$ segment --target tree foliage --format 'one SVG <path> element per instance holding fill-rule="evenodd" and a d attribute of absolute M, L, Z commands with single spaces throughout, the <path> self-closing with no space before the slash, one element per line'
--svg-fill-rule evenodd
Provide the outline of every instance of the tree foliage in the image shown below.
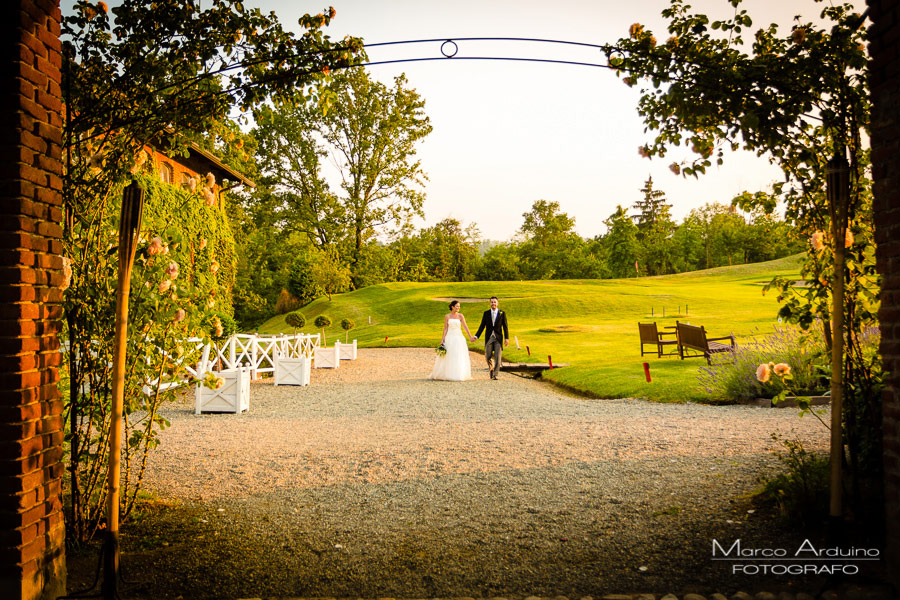
<path fill-rule="evenodd" d="M 826 6 L 821 12 L 824 27 L 797 18 L 788 35 L 781 35 L 774 24 L 751 31 L 752 19 L 738 0 L 729 0 L 735 9 L 732 18 L 716 22 L 701 14 L 693 14 L 682 0 L 674 0 L 662 13 L 668 22 L 668 39 L 662 43 L 639 23 L 632 25 L 629 36 L 606 48 L 610 64 L 629 86 L 640 86 L 639 111 L 654 138 L 638 150 L 644 156 L 663 156 L 680 147 L 689 148 L 694 158 L 671 164 L 673 172 L 697 176 L 725 159 L 725 149 L 745 148 L 767 158 L 782 169 L 785 180 L 774 185 L 774 197 L 785 203 L 786 215 L 804 239 L 812 239 L 803 271 L 807 285 L 801 289 L 786 281 L 773 281 L 783 305 L 779 314 L 808 328 L 814 319 L 845 321 L 839 332 L 849 353 L 831 377 L 844 379 L 848 402 L 844 416 L 851 465 L 877 469 L 880 453 L 872 443 L 880 437 L 880 360 L 864 354 L 858 339 L 875 320 L 875 300 L 878 288 L 871 231 L 871 208 L 868 154 L 864 142 L 869 120 L 869 95 L 866 83 L 865 31 L 862 17 L 848 4 Z M 849 161 L 849 198 L 825 194 L 826 172 L 833 157 Z M 766 195 L 745 194 L 738 201 L 745 208 L 771 211 L 774 205 Z M 844 295 L 840 318 L 830 310 L 830 297 Z"/>
<path fill-rule="evenodd" d="M 417 145 L 432 129 L 424 110 L 424 102 L 402 75 L 396 78 L 391 88 L 375 80 L 360 67 L 334 75 L 325 90 L 335 101 L 326 114 L 305 105 L 288 101 L 256 111 L 258 126 L 254 136 L 260 140 L 260 161 L 265 183 L 272 189 L 272 208 L 279 213 L 283 227 L 302 232 L 320 249 L 337 249 L 350 269 L 354 287 L 361 287 L 368 278 L 367 247 L 390 224 L 401 225 L 415 215 L 420 215 L 425 194 L 420 189 L 426 178 L 415 155 Z M 331 186 L 323 173 L 325 164 L 337 166 L 340 183 L 337 188 Z"/>
<path fill-rule="evenodd" d="M 70 460 L 68 529 L 77 542 L 91 536 L 99 525 L 105 496 L 106 444 L 111 411 L 110 346 L 118 265 L 116 256 L 119 203 L 122 189 L 128 180 L 154 174 L 144 149 L 149 146 L 173 155 L 184 153 L 192 141 L 206 148 L 218 147 L 231 165 L 249 160 L 245 139 L 226 118 L 232 109 L 250 109 L 265 98 L 300 95 L 325 106 L 331 96 L 317 87 L 327 70 L 357 63 L 361 42 L 348 38 L 334 45 L 321 30 L 335 14 L 333 10 L 299 19 L 303 32 L 299 37 L 283 29 L 273 14 L 266 15 L 235 0 L 216 0 L 204 10 L 190 0 L 146 3 L 140 0 L 124 0 L 109 11 L 106 4 L 79 0 L 62 22 L 65 135 L 63 159 L 64 251 L 72 272 L 71 285 L 64 296 L 70 384 L 66 406 Z M 235 273 L 233 238 L 223 212 L 196 194 L 146 180 L 148 192 L 138 257 L 133 276 L 126 385 L 123 517 L 133 508 L 149 448 L 157 442 L 156 432 L 165 425 L 156 408 L 175 392 L 166 385 L 186 378 L 182 367 L 195 359 L 186 340 L 192 336 L 219 337 L 231 326 L 231 291 Z"/>

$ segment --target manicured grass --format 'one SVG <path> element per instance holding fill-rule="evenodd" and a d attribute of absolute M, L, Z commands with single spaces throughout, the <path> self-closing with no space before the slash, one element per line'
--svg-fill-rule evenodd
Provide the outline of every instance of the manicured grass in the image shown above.
<path fill-rule="evenodd" d="M 334 323 L 326 332 L 329 343 L 345 336 L 338 323 L 347 316 L 358 325 L 350 334 L 363 347 L 429 347 L 438 345 L 448 298 L 463 300 L 462 310 L 473 333 L 490 296 L 497 295 L 509 317 L 511 342 L 503 357 L 515 362 L 546 362 L 549 354 L 554 363 L 570 363 L 568 367 L 545 372 L 544 378 L 589 395 L 604 398 L 641 397 L 663 402 L 716 401 L 698 386 L 697 373 L 704 359 L 657 358 L 655 354 L 641 357 L 637 323 L 655 320 L 661 329 L 677 320 L 705 326 L 711 338 L 732 333 L 740 339 L 773 331 L 778 305 L 774 293 L 762 296 L 762 287 L 776 275 L 799 278 L 799 255 L 775 261 L 666 276 L 635 279 L 448 283 L 390 283 L 335 296 L 330 301 L 323 297 L 301 309 L 308 323 L 303 332 L 316 332 L 312 322 L 321 313 L 329 316 Z M 258 332 L 266 334 L 293 332 L 278 315 L 261 326 Z M 653 382 L 644 380 L 643 362 L 649 362 Z M 481 339 L 469 347 L 482 350 Z M 482 299 L 473 303 L 467 302 L 468 297 Z M 517 336 L 520 347 L 517 351 L 513 336 Z"/>

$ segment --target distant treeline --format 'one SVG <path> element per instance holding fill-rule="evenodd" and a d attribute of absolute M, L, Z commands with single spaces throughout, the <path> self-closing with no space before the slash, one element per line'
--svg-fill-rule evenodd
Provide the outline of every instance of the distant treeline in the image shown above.
<path fill-rule="evenodd" d="M 406 226 L 387 243 L 371 239 L 361 246 L 356 262 L 351 260 L 352 252 L 339 244 L 325 248 L 317 247 L 305 236 L 259 219 L 238 218 L 240 262 L 234 294 L 235 316 L 246 327 L 275 314 L 295 309 L 318 297 L 380 283 L 406 281 L 540 280 L 545 279 L 615 278 L 667 274 L 776 259 L 801 251 L 803 245 L 794 239 L 789 223 L 763 212 L 747 214 L 719 203 L 692 210 L 680 224 L 674 222 L 663 194 L 652 189 L 652 180 L 645 182 L 644 198 L 629 211 L 620 206 L 604 221 L 608 231 L 587 240 L 574 232 L 575 220 L 560 210 L 559 203 L 540 200 L 533 202 L 514 238 L 504 243 L 481 239 L 476 223 L 465 226 L 457 219 L 446 219 L 433 226 L 417 230 Z"/>

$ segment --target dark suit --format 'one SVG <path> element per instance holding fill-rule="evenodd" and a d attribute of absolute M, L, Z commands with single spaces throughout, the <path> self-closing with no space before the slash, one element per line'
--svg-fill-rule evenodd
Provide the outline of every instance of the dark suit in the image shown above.
<path fill-rule="evenodd" d="M 476 338 L 480 337 L 483 331 L 486 331 L 485 340 L 485 355 L 488 365 L 491 370 L 491 378 L 494 379 L 498 377 L 502 356 L 502 352 L 504 341 L 509 339 L 508 325 L 505 312 L 498 309 L 497 318 L 492 322 L 491 310 L 489 309 L 483 313 L 482 319 L 478 329 L 475 335 Z"/>

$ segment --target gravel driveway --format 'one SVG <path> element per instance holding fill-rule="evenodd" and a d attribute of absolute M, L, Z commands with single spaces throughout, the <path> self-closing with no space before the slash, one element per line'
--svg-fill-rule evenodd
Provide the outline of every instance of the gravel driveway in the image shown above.
<path fill-rule="evenodd" d="M 490 382 L 482 356 L 472 353 L 474 381 L 459 383 L 427 381 L 434 355 L 430 349 L 360 349 L 358 361 L 344 362 L 337 371 L 314 370 L 311 387 L 274 387 L 270 379 L 252 383 L 250 413 L 194 416 L 191 397 L 164 410 L 171 423 L 151 457 L 144 488 L 161 498 L 160 507 L 124 530 L 122 569 L 135 582 L 123 596 L 160 598 L 325 597 L 601 596 L 610 593 L 717 591 L 806 588 L 818 582 L 733 576 L 727 564 L 711 560 L 711 540 L 760 547 L 791 547 L 795 542 L 747 499 L 761 473 L 775 469 L 773 432 L 799 439 L 810 449 L 827 449 L 828 433 L 815 418 L 799 418 L 793 409 L 650 403 L 638 400 L 593 400 L 570 395 L 544 383 L 506 374 Z"/>

